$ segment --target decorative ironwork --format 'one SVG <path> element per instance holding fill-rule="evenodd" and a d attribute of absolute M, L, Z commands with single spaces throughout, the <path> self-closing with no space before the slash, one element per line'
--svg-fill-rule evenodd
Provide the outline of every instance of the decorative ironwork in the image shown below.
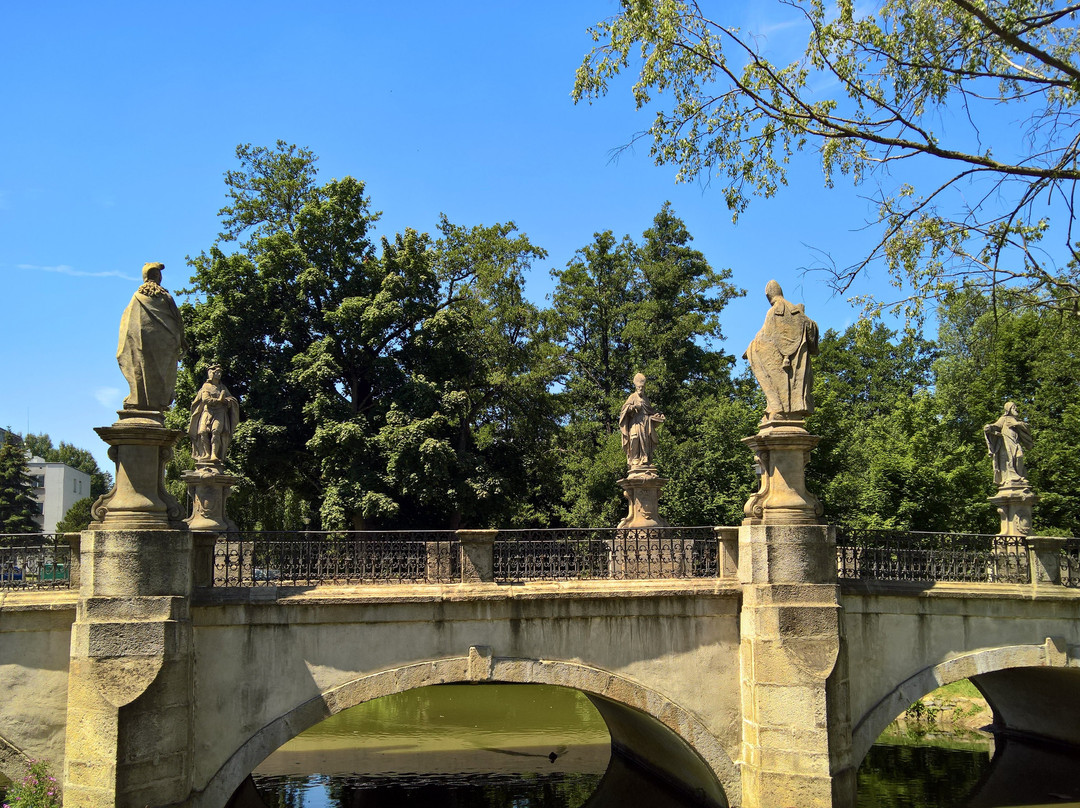
<path fill-rule="evenodd" d="M 1061 585 L 1068 587 L 1080 587 L 1080 538 L 1073 537 L 1066 540 L 1062 550 L 1060 559 Z"/>
<path fill-rule="evenodd" d="M 644 579 L 718 577 L 718 542 L 711 527 L 686 528 L 651 528 L 545 529 L 500 531 L 494 543 L 494 575 L 496 581 L 607 579 Z"/>
<path fill-rule="evenodd" d="M 213 587 L 310 586 L 319 584 L 414 583 L 448 582 L 460 579 L 460 554 L 454 531 L 287 531 L 220 534 L 213 546 Z"/>
<path fill-rule="evenodd" d="M 35 534 L 0 534 L 0 589 L 71 589 L 71 545 L 65 533 L 39 533 Z"/>
<path fill-rule="evenodd" d="M 1024 538 L 981 534 L 923 532 L 837 528 L 838 574 L 840 578 L 853 579 L 929 582 L 948 581 L 967 582 L 1030 583 L 1030 571 L 1026 545 Z"/>

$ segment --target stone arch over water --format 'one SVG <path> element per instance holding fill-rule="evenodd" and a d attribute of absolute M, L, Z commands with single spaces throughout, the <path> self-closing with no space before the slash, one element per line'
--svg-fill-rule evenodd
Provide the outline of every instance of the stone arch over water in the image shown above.
<path fill-rule="evenodd" d="M 244 742 L 191 800 L 192 808 L 220 808 L 263 759 L 296 735 L 343 710 L 374 699 L 437 684 L 496 683 L 550 685 L 583 691 L 601 714 L 611 735 L 613 752 L 640 764 L 649 764 L 653 774 L 674 782 L 713 805 L 741 804 L 740 770 L 700 720 L 662 695 L 627 678 L 579 663 L 528 659 L 485 657 L 472 652 L 469 657 L 455 657 L 416 663 L 361 676 L 329 690 L 298 705 L 260 729 Z"/>
<path fill-rule="evenodd" d="M 985 649 L 960 655 L 923 669 L 897 685 L 854 723 L 852 734 L 852 761 L 856 770 L 884 729 L 909 706 L 939 687 L 969 678 L 985 697 L 993 710 L 996 723 L 1006 730 L 1080 745 L 1080 669 L 1065 668 L 1066 653 L 1049 640 L 1039 645 L 1014 645 Z"/>

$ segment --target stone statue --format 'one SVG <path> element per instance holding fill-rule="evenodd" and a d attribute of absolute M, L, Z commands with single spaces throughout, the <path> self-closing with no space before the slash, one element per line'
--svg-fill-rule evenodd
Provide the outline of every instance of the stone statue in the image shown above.
<path fill-rule="evenodd" d="M 197 465 L 221 467 L 225 461 L 233 432 L 239 420 L 239 402 L 221 382 L 222 368 L 215 364 L 208 369 L 208 379 L 198 391 L 192 403 L 189 430 L 193 457 Z"/>
<path fill-rule="evenodd" d="M 644 393 L 646 378 L 643 374 L 639 373 L 634 376 L 635 392 L 630 395 L 622 407 L 619 416 L 619 425 L 622 438 L 622 447 L 626 454 L 630 469 L 652 466 L 652 460 L 656 445 L 656 437 L 655 424 L 665 421 L 665 416 L 654 409 Z"/>
<path fill-rule="evenodd" d="M 778 281 L 770 280 L 765 288 L 770 307 L 762 327 L 743 354 L 766 396 L 767 406 L 763 424 L 773 420 L 800 420 L 813 412 L 811 356 L 818 354 L 818 325 L 806 316 L 802 304 L 792 304 L 785 299 Z"/>
<path fill-rule="evenodd" d="M 993 459 L 995 482 L 999 488 L 1027 486 L 1024 463 L 1024 452 L 1032 447 L 1033 443 L 1028 425 L 1020 420 L 1015 402 L 1006 402 L 1003 415 L 995 422 L 984 426 L 984 434 L 989 454 Z"/>
<path fill-rule="evenodd" d="M 160 263 L 146 263 L 142 270 L 143 283 L 134 294 L 121 319 L 117 355 L 117 361 L 130 387 L 130 392 L 123 402 L 126 410 L 154 411 L 161 412 L 169 407 L 174 397 L 178 361 L 186 346 L 181 318 L 173 298 L 160 284 L 164 265 Z"/>

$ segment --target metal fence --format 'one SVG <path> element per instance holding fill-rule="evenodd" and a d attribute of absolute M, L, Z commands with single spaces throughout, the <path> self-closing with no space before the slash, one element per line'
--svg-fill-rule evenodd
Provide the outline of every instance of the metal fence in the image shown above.
<path fill-rule="evenodd" d="M 838 576 L 843 579 L 858 579 L 927 582 L 948 581 L 969 582 L 1030 583 L 1030 570 L 1026 544 L 1023 538 L 980 534 L 923 532 L 837 528 Z"/>
<path fill-rule="evenodd" d="M 71 556 L 72 549 L 66 533 L 39 534 L 0 534 L 0 589 L 71 589 Z"/>
<path fill-rule="evenodd" d="M 332 531 L 285 531 L 221 534 L 213 543 L 213 587 L 308 586 L 319 584 L 334 584 L 451 582 L 459 573 L 460 555 L 454 531 L 380 531 L 376 532 Z"/>
<path fill-rule="evenodd" d="M 1067 538 L 1062 550 L 1060 571 L 1061 577 L 1061 585 L 1069 587 L 1080 587 L 1080 538 Z"/>
<path fill-rule="evenodd" d="M 717 577 L 719 560 L 718 541 L 711 526 L 683 528 L 585 529 L 544 529 L 499 531 L 494 544 L 494 576 L 497 581 L 604 579 L 649 579 Z"/>

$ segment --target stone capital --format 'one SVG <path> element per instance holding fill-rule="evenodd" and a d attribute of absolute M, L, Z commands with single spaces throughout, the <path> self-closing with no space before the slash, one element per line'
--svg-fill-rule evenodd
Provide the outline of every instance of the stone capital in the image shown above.
<path fill-rule="evenodd" d="M 765 524 L 819 524 L 823 513 L 822 505 L 813 494 L 806 490 L 805 469 L 811 451 L 821 438 L 809 434 L 801 426 L 801 421 L 779 422 L 773 421 L 762 427 L 758 434 L 741 439 L 755 454 L 761 477 L 759 490 L 747 502 L 744 508 L 744 525 Z"/>

